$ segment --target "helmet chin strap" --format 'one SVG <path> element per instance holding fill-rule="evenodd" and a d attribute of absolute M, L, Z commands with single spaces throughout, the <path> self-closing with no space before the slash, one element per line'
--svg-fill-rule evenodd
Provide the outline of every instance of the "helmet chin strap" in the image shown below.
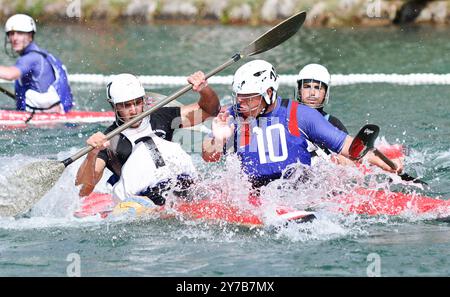
<path fill-rule="evenodd" d="M 276 96 L 276 92 L 272 89 L 272 94 L 270 98 L 269 99 L 269 95 L 267 91 L 263 94 L 262 95 L 263 98 L 266 105 L 267 106 L 263 108 L 259 114 L 260 115 L 262 115 L 266 113 L 269 106 L 273 104 L 274 102 L 273 98 Z M 270 104 L 268 103 L 266 102 L 270 102 Z"/>

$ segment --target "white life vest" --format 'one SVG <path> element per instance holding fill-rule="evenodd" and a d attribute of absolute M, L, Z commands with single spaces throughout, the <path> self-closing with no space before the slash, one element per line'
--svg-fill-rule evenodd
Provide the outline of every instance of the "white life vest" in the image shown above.
<path fill-rule="evenodd" d="M 160 182 L 169 179 L 176 180 L 179 175 L 185 174 L 193 177 L 197 174 L 190 155 L 185 152 L 179 144 L 165 140 L 155 135 L 152 130 L 149 121 L 144 119 L 142 123 L 138 128 L 126 130 L 122 133 L 130 140 L 133 145 L 132 153 L 122 167 L 120 179 L 113 187 L 113 195 L 114 199 L 123 201 L 137 195 L 149 187 L 154 187 Z M 159 156 L 155 156 L 155 150 L 152 149 L 147 142 L 143 141 L 135 144 L 135 141 L 143 137 L 151 137 L 152 142 L 155 144 Z M 161 165 L 157 157 L 162 158 L 164 165 Z"/>

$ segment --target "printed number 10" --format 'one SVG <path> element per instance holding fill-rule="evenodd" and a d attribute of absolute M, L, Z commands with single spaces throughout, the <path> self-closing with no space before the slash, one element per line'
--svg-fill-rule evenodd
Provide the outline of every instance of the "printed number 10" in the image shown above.
<path fill-rule="evenodd" d="M 286 137 L 284 126 L 281 124 L 276 124 L 271 126 L 270 126 L 265 129 L 267 141 L 267 149 L 270 161 L 273 162 L 280 162 L 286 160 L 288 156 Z M 266 155 L 266 150 L 264 140 L 264 131 L 259 127 L 254 127 L 252 131 L 256 134 L 257 138 L 258 151 L 261 165 L 268 163 Z M 273 135 L 272 131 L 278 130 L 279 140 L 280 145 L 281 143 L 281 155 L 277 156 L 275 154 L 275 150 L 274 146 L 277 145 L 278 147 L 278 141 L 274 142 L 273 139 Z"/>

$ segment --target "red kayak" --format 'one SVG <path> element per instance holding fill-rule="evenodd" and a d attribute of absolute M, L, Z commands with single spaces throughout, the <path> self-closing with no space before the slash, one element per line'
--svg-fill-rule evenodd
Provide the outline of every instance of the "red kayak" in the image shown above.
<path fill-rule="evenodd" d="M 208 199 L 188 202 L 181 200 L 168 206 L 160 207 L 145 199 L 124 202 L 117 206 L 113 201 L 111 195 L 102 193 L 93 193 L 81 201 L 81 207 L 73 216 L 80 218 L 99 214 L 103 218 L 110 215 L 128 213 L 139 215 L 146 213 L 153 213 L 163 218 L 179 216 L 188 219 L 222 222 L 253 227 L 265 225 L 265 221 L 269 218 L 271 223 L 292 221 L 301 222 L 308 222 L 315 218 L 314 213 L 297 210 L 287 207 L 282 207 L 265 213 L 260 200 L 254 196 L 250 196 L 244 207 L 221 197 L 215 197 Z M 396 216 L 412 216 L 418 218 L 426 218 L 450 221 L 450 201 L 413 194 L 408 194 L 360 188 L 355 188 L 352 192 L 321 199 L 327 210 L 348 215 L 355 214 L 373 216 L 381 215 Z M 382 146 L 378 147 L 391 159 L 404 157 L 402 145 Z M 364 168 L 365 172 L 371 171 Z"/>
<path fill-rule="evenodd" d="M 450 200 L 445 200 L 414 194 L 407 194 L 395 192 L 388 192 L 381 190 L 373 190 L 358 188 L 351 194 L 347 194 L 343 196 L 339 196 L 328 200 L 337 203 L 339 212 L 372 215 L 388 215 L 392 216 L 407 215 L 418 217 L 423 216 L 440 219 L 450 218 Z"/>
<path fill-rule="evenodd" d="M 102 218 L 125 214 L 138 216 L 147 214 L 156 215 L 161 218 L 169 218 L 180 217 L 191 220 L 200 220 L 212 222 L 222 222 L 250 227 L 264 226 L 264 218 L 256 206 L 249 204 L 247 208 L 215 198 L 189 202 L 181 200 L 171 204 L 162 206 L 156 206 L 149 200 L 145 201 L 141 198 L 132 199 L 117 205 L 113 202 L 111 195 L 103 193 L 94 193 L 82 199 L 80 209 L 74 213 L 75 217 L 80 218 L 98 215 Z M 303 211 L 288 209 L 277 209 L 271 221 L 274 222 L 278 221 L 282 223 L 292 221 L 301 222 L 305 222 L 315 219 L 314 212 Z"/>
<path fill-rule="evenodd" d="M 120 209 L 119 213 L 139 214 L 152 213 L 164 218 L 180 216 L 186 219 L 211 221 L 216 222 L 223 222 L 251 227 L 261 226 L 265 225 L 265 220 L 269 217 L 271 223 L 292 221 L 303 222 L 309 221 L 315 218 L 314 213 L 283 207 L 278 208 L 275 213 L 264 213 L 263 207 L 250 203 L 245 208 L 225 199 L 215 198 L 189 202 L 179 201 L 169 206 L 156 206 L 151 203 L 147 205 L 131 202 L 126 202 L 121 205 L 115 205 L 110 195 L 103 193 L 92 193 L 91 195 L 83 199 L 81 208 L 73 216 L 80 218 L 99 214 L 103 218 L 115 213 Z M 450 201 L 423 196 L 358 188 L 353 193 L 321 200 L 327 203 L 327 210 L 347 214 L 355 214 L 373 216 L 381 215 L 396 216 L 405 216 L 419 218 L 423 217 L 431 219 L 450 220 Z"/>
<path fill-rule="evenodd" d="M 111 122 L 115 120 L 114 112 L 110 111 L 103 112 L 87 111 L 71 111 L 65 114 L 55 113 L 35 113 L 32 117 L 30 112 L 11 110 L 0 110 L 0 127 L 3 129 L 10 129 L 25 128 L 29 126 L 50 126 L 63 123 L 74 123 L 72 124 L 86 123 Z M 31 116 L 31 120 L 27 121 Z"/>

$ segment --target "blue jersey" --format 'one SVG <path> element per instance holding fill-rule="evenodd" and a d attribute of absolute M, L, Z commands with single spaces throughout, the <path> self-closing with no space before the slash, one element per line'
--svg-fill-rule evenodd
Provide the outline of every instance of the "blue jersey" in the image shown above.
<path fill-rule="evenodd" d="M 337 153 L 341 151 L 347 134 L 334 127 L 316 110 L 304 105 L 300 105 L 295 101 L 278 98 L 272 112 L 260 116 L 247 124 L 243 124 L 238 120 L 236 124 L 238 128 L 235 132 L 233 146 L 241 161 L 245 173 L 249 176 L 250 180 L 256 183 L 260 180 L 272 180 L 280 178 L 284 169 L 290 164 L 301 163 L 307 165 L 311 165 L 311 156 L 307 149 L 306 138 L 315 143 L 319 143 Z M 234 107 L 230 107 L 229 112 L 235 118 Z"/>
<path fill-rule="evenodd" d="M 46 93 L 51 85 L 53 85 L 66 112 L 70 110 L 73 105 L 72 95 L 68 80 L 66 71 L 61 61 L 46 51 L 41 49 L 33 42 L 26 47 L 21 55 L 16 62 L 15 66 L 21 71 L 21 78 L 15 82 L 15 93 L 17 101 L 17 110 L 26 110 L 25 92 L 30 89 L 40 93 Z"/>

